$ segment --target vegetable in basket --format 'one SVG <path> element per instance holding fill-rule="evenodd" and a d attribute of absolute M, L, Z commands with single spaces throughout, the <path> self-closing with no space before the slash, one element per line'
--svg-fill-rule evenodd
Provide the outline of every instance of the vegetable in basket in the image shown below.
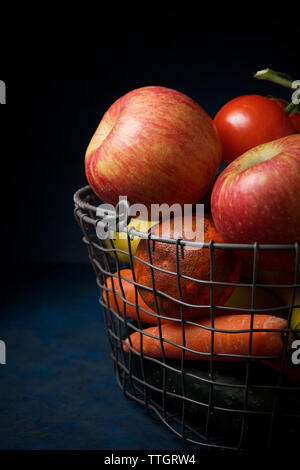
<path fill-rule="evenodd" d="M 240 330 L 251 330 L 251 315 L 231 315 L 217 316 L 214 320 L 213 328 L 223 332 L 213 331 L 213 353 L 217 355 L 214 360 L 234 361 L 247 358 L 249 351 L 250 332 Z M 281 356 L 284 347 L 282 333 L 287 325 L 287 320 L 269 315 L 253 315 L 253 326 L 251 352 L 251 356 Z M 193 351 L 185 351 L 185 360 L 209 360 L 212 349 L 212 323 L 210 318 L 205 318 L 197 325 L 184 324 L 185 347 Z M 161 335 L 165 357 L 178 359 L 182 357 L 183 335 L 181 324 L 164 323 L 161 327 Z M 143 330 L 143 339 L 142 344 L 143 352 L 146 356 L 157 357 L 163 357 L 160 335 L 158 326 Z M 133 350 L 140 352 L 141 332 L 136 332 L 130 335 Z M 123 347 L 128 351 L 128 340 Z M 288 341 L 292 341 L 292 335 L 289 335 Z M 237 356 L 245 356 L 240 358 Z"/>
<path fill-rule="evenodd" d="M 120 270 L 121 282 L 116 271 L 111 279 L 109 276 L 106 281 L 106 289 L 103 289 L 103 295 L 105 303 L 111 307 L 115 312 L 119 313 L 123 318 L 124 304 L 126 304 L 126 317 L 137 320 L 137 309 L 138 311 L 141 324 L 158 325 L 157 313 L 147 305 L 139 293 L 136 301 L 135 287 L 133 281 L 132 271 L 129 269 Z M 251 309 L 251 303 L 252 289 L 247 287 L 236 287 L 231 296 L 224 305 L 232 308 L 228 310 L 215 309 L 214 315 L 227 314 L 231 314 L 246 313 L 233 310 L 234 308 Z M 282 306 L 282 301 L 268 290 L 257 287 L 256 290 L 254 308 L 258 309 L 271 308 L 276 308 Z M 288 312 L 280 309 L 278 312 L 274 311 L 274 315 L 279 316 L 286 316 Z M 160 321 L 163 323 L 173 320 L 168 320 L 168 314 L 165 316 L 160 314 Z"/>
<path fill-rule="evenodd" d="M 282 137 L 296 133 L 294 126 L 282 107 L 266 97 L 258 95 L 244 95 L 233 99 L 224 105 L 215 116 L 214 121 L 222 141 L 223 150 L 222 157 L 223 161 L 228 164 L 247 151 L 257 146 L 277 139 Z"/>
<path fill-rule="evenodd" d="M 139 293 L 137 293 L 138 299 L 136 299 L 135 288 L 133 282 L 133 278 L 131 269 L 124 269 L 120 271 L 121 283 L 118 277 L 107 278 L 106 283 L 106 289 L 103 289 L 103 296 L 106 304 L 110 306 L 115 312 L 119 313 L 123 318 L 124 304 L 126 304 L 126 317 L 133 319 L 137 319 L 137 309 L 138 311 L 139 318 L 142 323 L 157 325 L 157 316 L 155 312 L 151 310 L 141 297 Z M 118 273 L 114 273 L 116 277 Z M 122 300 L 124 297 L 125 301 Z"/>
<path fill-rule="evenodd" d="M 296 133 L 300 131 L 300 106 L 293 102 L 289 103 L 281 99 L 256 95 L 244 95 L 235 98 L 228 102 L 219 110 L 214 119 L 214 123 L 216 126 L 222 142 L 222 158 L 224 163 L 228 164 L 247 151 L 259 145 Z M 254 77 L 260 80 L 266 80 L 294 90 L 294 80 L 287 75 L 267 68 L 256 73 Z"/>

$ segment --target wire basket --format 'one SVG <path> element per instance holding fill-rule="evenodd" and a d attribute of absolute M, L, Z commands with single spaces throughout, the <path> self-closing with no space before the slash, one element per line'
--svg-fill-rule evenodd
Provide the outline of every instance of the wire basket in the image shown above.
<path fill-rule="evenodd" d="M 164 423 L 167 428 L 188 443 L 215 449 L 244 450 L 261 448 L 270 449 L 279 444 L 289 446 L 298 443 L 300 424 L 300 386 L 285 376 L 285 366 L 289 354 L 288 345 L 289 334 L 294 333 L 290 326 L 291 317 L 295 302 L 298 277 L 299 251 L 297 243 L 290 245 L 241 245 L 210 243 L 200 244 L 209 253 L 211 277 L 206 283 L 210 291 L 209 313 L 212 325 L 208 329 L 211 336 L 211 350 L 204 361 L 189 360 L 188 353 L 195 353 L 185 345 L 185 327 L 196 324 L 184 318 L 180 283 L 182 276 L 179 267 L 185 246 L 197 246 L 197 242 L 180 239 L 170 239 L 154 236 L 150 232 L 138 232 L 135 228 L 126 229 L 129 253 L 115 248 L 113 241 L 104 242 L 98 238 L 96 230 L 100 226 L 105 232 L 104 216 L 118 217 L 114 212 L 97 210 L 100 203 L 90 187 L 86 186 L 74 193 L 75 216 L 83 232 L 83 241 L 87 245 L 90 261 L 96 273 L 96 280 L 101 292 L 100 303 L 103 307 L 106 329 L 111 348 L 116 380 L 126 396 L 143 406 L 152 417 Z M 214 254 L 216 250 L 252 250 L 254 261 L 252 279 L 241 279 L 232 286 L 251 288 L 251 308 L 230 308 L 238 313 L 248 313 L 251 319 L 249 329 L 241 331 L 249 334 L 248 354 L 241 356 L 232 354 L 234 360 L 219 361 L 221 355 L 214 352 L 215 333 L 229 333 L 214 327 L 215 312 L 217 307 L 213 302 L 213 290 L 219 283 L 213 280 L 214 264 Z M 155 312 L 139 304 L 139 288 L 144 287 L 137 282 L 135 274 L 135 263 L 142 260 L 131 251 L 132 235 L 146 240 L 148 256 L 147 264 L 151 272 L 152 280 L 151 291 L 155 300 L 160 292 L 155 286 L 153 272 L 159 268 L 152 263 L 152 255 L 157 243 L 171 244 L 176 247 L 176 276 L 178 287 L 178 303 L 181 314 L 179 318 L 171 320 L 180 325 L 182 333 L 182 344 L 174 344 L 180 351 L 180 358 L 169 358 L 164 351 L 165 339 L 162 332 L 163 315 L 155 301 Z M 283 344 L 282 354 L 273 357 L 253 356 L 251 352 L 254 331 L 253 326 L 254 314 L 273 313 L 285 309 L 288 326 L 280 331 Z M 294 282 L 288 285 L 262 284 L 257 281 L 257 270 L 259 254 L 263 250 L 278 252 L 293 252 L 295 261 Z M 294 288 L 290 305 L 260 309 L 254 308 L 256 291 L 258 287 L 279 288 Z M 157 339 L 161 348 L 161 357 L 154 357 L 143 353 L 143 342 L 146 336 L 150 336 L 140 318 L 142 313 L 156 317 L 158 334 Z M 128 300 L 123 287 L 126 281 L 134 285 L 135 300 Z M 133 347 L 130 336 L 134 333 L 140 336 L 139 348 Z M 136 308 L 136 317 L 135 321 L 127 315 L 128 308 Z M 129 254 L 127 265 L 123 263 L 117 255 Z M 129 269 L 130 279 L 125 276 L 123 269 Z M 277 360 L 277 371 L 269 365 Z M 300 374 L 300 369 L 294 369 L 295 374 Z M 201 319 L 196 323 L 201 329 Z"/>

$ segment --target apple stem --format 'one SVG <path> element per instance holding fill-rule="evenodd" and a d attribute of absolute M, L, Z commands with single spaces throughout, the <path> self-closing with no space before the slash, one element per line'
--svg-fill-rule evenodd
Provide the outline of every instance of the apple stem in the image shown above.
<path fill-rule="evenodd" d="M 293 79 L 288 75 L 284 73 L 274 71 L 268 68 L 256 72 L 253 77 L 259 79 L 269 81 L 287 88 L 292 88 Z"/>

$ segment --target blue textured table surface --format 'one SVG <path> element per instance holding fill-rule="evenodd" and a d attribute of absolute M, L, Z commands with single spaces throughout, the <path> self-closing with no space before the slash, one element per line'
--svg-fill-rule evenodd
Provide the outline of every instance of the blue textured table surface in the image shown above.
<path fill-rule="evenodd" d="M 0 449 L 192 449 L 180 439 L 166 430 L 163 425 L 152 420 L 141 407 L 124 397 L 115 380 L 108 342 L 105 331 L 102 312 L 98 300 L 99 295 L 93 270 L 89 265 L 74 265 L 70 266 L 34 267 L 16 271 L 17 279 L 7 278 L 0 316 L 0 339 L 5 341 L 7 349 L 7 365 L 0 365 Z"/>

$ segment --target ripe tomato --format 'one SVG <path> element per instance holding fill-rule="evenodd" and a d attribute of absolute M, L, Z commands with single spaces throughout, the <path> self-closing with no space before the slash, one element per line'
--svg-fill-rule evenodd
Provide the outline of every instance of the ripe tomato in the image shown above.
<path fill-rule="evenodd" d="M 223 153 L 222 158 L 226 165 L 248 150 L 258 145 L 289 135 L 296 133 L 295 129 L 290 119 L 286 114 L 283 108 L 273 101 L 268 98 L 257 95 L 245 95 L 236 98 L 225 104 L 219 111 L 215 117 L 214 121 L 220 136 L 223 147 Z"/>
<path fill-rule="evenodd" d="M 290 116 L 290 118 L 296 130 L 300 133 L 300 114 L 295 114 L 292 116 Z"/>
<path fill-rule="evenodd" d="M 289 116 L 296 131 L 300 132 L 300 114 L 295 114 L 291 116 Z M 277 99 L 272 97 L 271 100 L 275 102 L 280 106 L 283 108 L 285 108 L 285 104 L 281 102 L 281 101 Z M 286 106 L 288 103 L 287 101 Z"/>

